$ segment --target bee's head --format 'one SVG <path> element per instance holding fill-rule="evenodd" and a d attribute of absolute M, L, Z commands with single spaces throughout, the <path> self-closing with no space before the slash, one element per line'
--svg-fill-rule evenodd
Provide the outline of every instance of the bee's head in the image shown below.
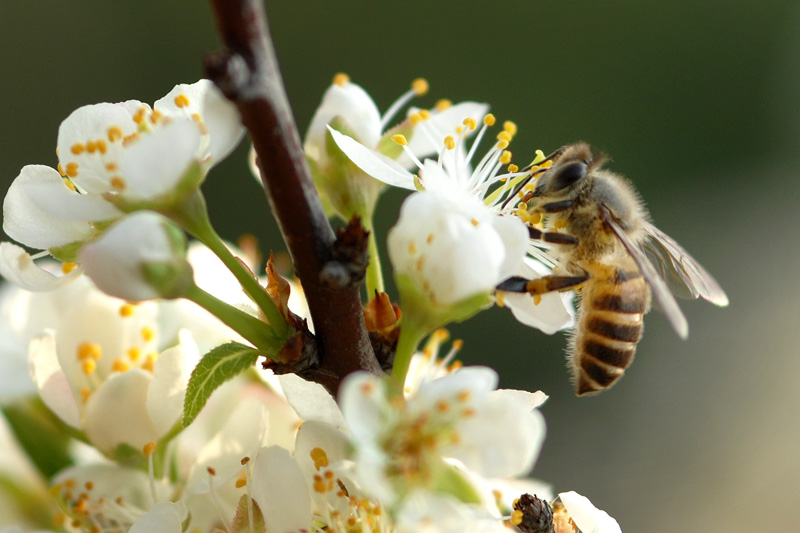
<path fill-rule="evenodd" d="M 600 166 L 604 159 L 603 157 L 595 158 L 592 154 L 590 147 L 585 143 L 578 143 L 564 147 L 554 159 L 554 163 L 550 169 L 538 177 L 532 197 L 549 198 L 557 198 L 570 197 L 574 191 L 578 190 L 580 186 L 584 182 L 590 171 Z"/>

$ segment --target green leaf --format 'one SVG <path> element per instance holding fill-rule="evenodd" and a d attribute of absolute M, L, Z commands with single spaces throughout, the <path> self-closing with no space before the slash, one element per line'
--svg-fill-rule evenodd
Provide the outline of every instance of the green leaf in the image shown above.
<path fill-rule="evenodd" d="M 197 416 L 214 390 L 227 381 L 235 377 L 254 365 L 260 352 L 254 348 L 235 342 L 231 342 L 217 347 L 205 354 L 192 373 L 189 380 L 184 405 L 184 411 L 182 423 L 184 427 L 188 426 Z"/>

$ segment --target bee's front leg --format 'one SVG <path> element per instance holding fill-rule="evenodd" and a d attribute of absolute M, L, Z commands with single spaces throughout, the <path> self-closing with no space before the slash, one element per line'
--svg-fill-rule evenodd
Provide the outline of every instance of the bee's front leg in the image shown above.
<path fill-rule="evenodd" d="M 539 278 L 531 280 L 518 276 L 514 276 L 503 281 L 495 288 L 498 290 L 519 293 L 525 293 L 537 296 L 547 293 L 557 291 L 576 288 L 584 282 L 589 279 L 589 274 L 575 276 L 567 276 L 549 275 Z"/>

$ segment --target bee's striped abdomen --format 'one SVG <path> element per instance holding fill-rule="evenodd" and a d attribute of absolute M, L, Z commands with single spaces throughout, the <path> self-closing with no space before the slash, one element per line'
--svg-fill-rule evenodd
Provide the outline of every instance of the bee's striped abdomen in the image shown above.
<path fill-rule="evenodd" d="M 649 289 L 644 278 L 631 263 L 627 268 L 605 266 L 592 273 L 588 282 L 584 285 L 576 330 L 570 346 L 571 352 L 571 362 L 577 395 L 600 391 L 609 387 L 622 376 L 634 357 L 637 344 L 642 336 L 644 314 L 649 310 Z"/>

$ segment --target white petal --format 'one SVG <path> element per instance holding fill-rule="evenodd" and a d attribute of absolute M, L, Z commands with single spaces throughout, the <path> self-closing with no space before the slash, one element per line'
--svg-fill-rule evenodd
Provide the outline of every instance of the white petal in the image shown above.
<path fill-rule="evenodd" d="M 278 446 L 270 446 L 260 451 L 253 467 L 253 482 L 252 491 L 253 497 L 258 504 L 264 518 L 267 531 L 277 533 L 287 533 L 311 530 L 311 498 L 302 471 L 295 460 L 288 451 Z"/>
<path fill-rule="evenodd" d="M 30 373 L 44 403 L 65 423 L 75 428 L 80 428 L 80 416 L 79 409 L 66 375 L 61 367 L 57 355 L 54 333 L 50 331 L 32 340 L 29 353 L 29 365 Z"/>
<path fill-rule="evenodd" d="M 306 479 L 312 480 L 314 475 L 319 474 L 315 462 L 311 457 L 312 450 L 319 448 L 325 452 L 330 466 L 349 457 L 351 446 L 348 436 L 340 429 L 324 422 L 312 421 L 307 421 L 302 423 L 297 433 L 295 448 L 295 459 L 306 474 Z"/>
<path fill-rule="evenodd" d="M 105 453 L 111 453 L 119 444 L 128 444 L 139 451 L 150 441 L 156 441 L 161 436 L 154 426 L 147 409 L 147 392 L 152 381 L 152 376 L 146 372 L 138 369 L 132 369 L 120 374 L 113 374 L 90 396 L 86 406 L 84 425 L 87 436 L 92 444 Z"/>
<path fill-rule="evenodd" d="M 143 268 L 147 265 L 177 265 L 184 262 L 181 256 L 185 251 L 177 249 L 169 230 L 170 222 L 162 216 L 148 211 L 139 211 L 122 219 L 109 228 L 103 235 L 82 247 L 79 257 L 85 272 L 100 290 L 110 295 L 130 301 L 139 301 L 157 298 L 162 295 L 146 276 Z M 177 270 L 169 274 L 181 275 Z M 158 280 L 166 282 L 170 280 Z"/>
<path fill-rule="evenodd" d="M 164 351 L 160 354 L 153 367 L 153 380 L 147 392 L 147 408 L 156 430 L 160 435 L 166 434 L 174 425 L 182 414 L 187 382 L 192 371 L 199 360 L 199 353 L 190 333 L 186 330 L 182 330 L 179 334 L 179 344 Z"/>
<path fill-rule="evenodd" d="M 217 164 L 233 151 L 241 140 L 245 131 L 236 108 L 218 89 L 210 80 L 202 79 L 193 84 L 178 84 L 166 95 L 155 102 L 154 108 L 174 116 L 184 116 L 190 118 L 195 114 L 200 116 L 208 131 L 210 161 L 212 165 Z M 176 105 L 175 100 L 180 94 L 188 98 L 188 105 L 180 107 Z"/>
<path fill-rule="evenodd" d="M 41 165 L 28 165 L 23 168 L 10 187 L 3 203 L 3 229 L 12 238 L 28 246 L 40 249 L 46 249 L 84 240 L 94 235 L 95 231 L 90 225 L 90 221 L 106 220 L 120 215 L 118 210 L 97 196 L 81 195 L 69 189 L 55 169 Z"/>
<path fill-rule="evenodd" d="M 187 517 L 188 511 L 184 503 L 180 502 L 164 502 L 158 503 L 147 513 L 139 517 L 128 531 L 131 533 L 148 533 L 156 531 L 167 533 L 182 533 L 182 523 Z"/>
<path fill-rule="evenodd" d="M 287 374 L 278 377 L 282 389 L 289 403 L 295 410 L 301 419 L 308 421 L 313 420 L 327 423 L 339 428 L 347 427 L 343 416 L 333 396 L 320 384 L 305 380 L 294 374 Z"/>
<path fill-rule="evenodd" d="M 77 269 L 66 275 L 60 276 L 54 275 L 48 271 L 37 266 L 34 262 L 32 257 L 19 246 L 3 241 L 0 245 L 0 275 L 18 287 L 27 290 L 36 292 L 43 291 L 50 291 L 62 287 L 81 275 L 81 271 Z"/>
<path fill-rule="evenodd" d="M 342 413 L 353 435 L 359 440 L 372 441 L 378 438 L 381 430 L 388 424 L 387 414 L 391 411 L 386 399 L 385 384 L 383 380 L 365 372 L 354 372 L 346 377 L 340 388 L 339 397 Z"/>
<path fill-rule="evenodd" d="M 58 131 L 57 150 L 60 163 L 66 172 L 69 164 L 77 164 L 77 174 L 71 179 L 88 193 L 101 194 L 109 190 L 112 175 L 108 169 L 107 165 L 118 163 L 120 154 L 123 150 L 122 141 L 124 137 L 136 132 L 138 128 L 131 115 L 131 110 L 136 107 L 147 107 L 139 102 L 131 101 L 122 104 L 103 103 L 81 107 L 69 115 L 61 124 Z M 72 151 L 74 146 L 102 140 L 106 144 L 105 154 L 98 150 L 91 152 L 85 149 L 76 154 Z M 111 128 L 117 129 L 120 137 L 108 135 Z"/>
<path fill-rule="evenodd" d="M 326 91 L 319 107 L 316 111 L 305 137 L 304 148 L 307 155 L 313 159 L 320 161 L 324 159 L 326 151 L 326 127 L 337 116 L 343 119 L 353 131 L 359 141 L 368 147 L 373 148 L 377 145 L 381 134 L 380 114 L 373 100 L 361 87 L 356 84 L 347 82 L 343 85 L 331 85 Z"/>
<path fill-rule="evenodd" d="M 174 190 L 190 165 L 199 155 L 201 135 L 193 120 L 180 118 L 173 121 L 162 128 L 157 129 L 151 134 L 143 137 L 125 149 L 120 162 L 120 173 L 127 185 L 121 194 L 128 200 L 153 200 Z"/>
<path fill-rule="evenodd" d="M 348 157 L 358 167 L 367 174 L 389 185 L 411 190 L 415 190 L 413 175 L 397 163 L 389 158 L 368 148 L 352 138 L 328 127 L 329 131 L 337 145 Z"/>
<path fill-rule="evenodd" d="M 492 225 L 500 236 L 505 246 L 506 254 L 505 260 L 500 268 L 500 277 L 503 279 L 510 276 L 520 268 L 526 255 L 529 239 L 529 235 L 525 226 L 517 217 L 505 216 L 497 216 L 492 219 Z"/>
<path fill-rule="evenodd" d="M 435 141 L 442 142 L 445 136 L 455 133 L 456 128 L 463 125 L 463 121 L 467 118 L 472 118 L 480 125 L 489 108 L 487 104 L 472 102 L 462 102 L 442 111 L 431 115 L 430 119 L 420 125 L 432 129 Z M 432 154 L 435 150 L 428 137 L 419 130 L 409 138 L 409 149 L 419 158 Z M 409 111 L 409 115 L 420 110 L 412 107 Z"/>
<path fill-rule="evenodd" d="M 589 499 L 573 491 L 559 493 L 559 497 L 566 508 L 571 518 L 580 529 L 582 533 L 621 533 L 620 527 L 616 520 L 610 516 L 604 511 L 596 508 Z"/>
<path fill-rule="evenodd" d="M 499 389 L 490 393 L 490 396 L 496 400 L 501 398 L 510 405 L 517 405 L 528 410 L 532 410 L 541 406 L 549 397 L 541 391 L 531 392 L 521 390 L 509 389 Z"/>

